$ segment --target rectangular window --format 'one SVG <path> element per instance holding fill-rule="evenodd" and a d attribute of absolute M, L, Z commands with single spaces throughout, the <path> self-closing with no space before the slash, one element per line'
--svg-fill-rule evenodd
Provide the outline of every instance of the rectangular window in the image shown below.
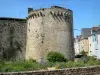
<path fill-rule="evenodd" d="M 97 41 L 97 35 L 95 34 L 93 34 L 92 37 L 93 42 Z"/>
<path fill-rule="evenodd" d="M 99 49 L 94 49 L 97 50 Z"/>

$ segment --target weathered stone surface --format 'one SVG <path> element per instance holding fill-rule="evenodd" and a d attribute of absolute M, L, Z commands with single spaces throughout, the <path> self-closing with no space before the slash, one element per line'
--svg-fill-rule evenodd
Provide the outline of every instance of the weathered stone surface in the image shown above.
<path fill-rule="evenodd" d="M 27 37 L 26 54 L 26 59 L 32 58 L 37 60 L 39 61 L 47 59 L 44 57 L 46 56 L 48 52 L 52 51 L 56 51 L 61 53 L 67 58 L 70 60 L 73 60 L 74 58 L 73 40 L 73 14 L 71 10 L 62 8 L 54 7 L 52 7 L 52 8 L 36 10 L 36 11 L 34 10 L 30 12 L 29 11 L 28 18 L 27 33 Z"/>
<path fill-rule="evenodd" d="M 21 72 L 1 72 L 0 75 L 100 75 L 100 66 L 93 66 L 95 67 L 90 67 L 76 68 L 69 68 L 65 69 L 53 70 L 48 70 L 34 71 L 27 71 L 23 72 L 25 71 Z"/>
<path fill-rule="evenodd" d="M 7 18 L 0 18 L 0 58 L 5 57 L 8 59 L 14 55 L 15 57 L 12 58 L 16 58 L 31 59 L 29 58 L 35 59 L 40 62 L 43 62 L 46 58 L 47 53 L 51 51 L 56 51 L 61 53 L 67 58 L 70 60 L 73 60 L 74 58 L 73 40 L 73 12 L 71 10 L 60 7 L 54 6 L 55 7 L 47 8 L 45 10 L 45 8 L 37 10 L 32 10 L 32 8 L 29 8 L 28 14 L 28 18 L 26 19 Z"/>
<path fill-rule="evenodd" d="M 13 57 L 15 59 L 25 59 L 25 55 L 26 45 L 26 29 L 27 31 L 26 24 L 26 20 L 25 19 L 21 19 L 9 18 L 0 18 L 0 32 L 1 30 L 0 35 L 0 58 L 2 59 L 6 58 L 6 59 L 10 58 L 9 59 Z M 12 48 L 12 52 L 11 50 Z"/>

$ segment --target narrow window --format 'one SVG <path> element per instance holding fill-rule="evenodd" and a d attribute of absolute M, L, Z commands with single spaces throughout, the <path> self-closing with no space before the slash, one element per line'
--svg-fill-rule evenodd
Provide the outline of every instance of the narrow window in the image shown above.
<path fill-rule="evenodd" d="M 29 21 L 29 25 L 30 27 L 30 23 Z"/>
<path fill-rule="evenodd" d="M 30 32 L 30 29 L 27 30 Z"/>
<path fill-rule="evenodd" d="M 1 31 L 0 31 L 1 34 L 3 32 Z"/>

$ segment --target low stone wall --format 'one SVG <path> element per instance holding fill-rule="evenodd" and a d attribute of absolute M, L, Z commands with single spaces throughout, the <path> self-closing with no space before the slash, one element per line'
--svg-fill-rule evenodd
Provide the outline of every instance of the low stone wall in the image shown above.
<path fill-rule="evenodd" d="M 53 70 L 46 70 L 36 71 L 32 71 L 18 72 L 4 72 L 0 73 L 0 75 L 100 75 L 100 66 L 96 66 L 94 67 L 90 67 L 76 68 L 69 68 L 65 69 Z"/>

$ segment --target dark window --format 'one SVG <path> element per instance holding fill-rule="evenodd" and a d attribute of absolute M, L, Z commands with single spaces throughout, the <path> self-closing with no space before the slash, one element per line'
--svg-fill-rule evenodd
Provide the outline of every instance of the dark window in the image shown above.
<path fill-rule="evenodd" d="M 27 30 L 30 32 L 30 29 Z"/>
<path fill-rule="evenodd" d="M 1 31 L 0 31 L 1 34 L 3 32 Z"/>
<path fill-rule="evenodd" d="M 99 49 L 94 49 L 97 50 Z"/>
<path fill-rule="evenodd" d="M 30 27 L 30 22 L 29 25 Z"/>
<path fill-rule="evenodd" d="M 42 42 L 43 44 L 43 41 Z"/>
<path fill-rule="evenodd" d="M 2 46 L 2 43 L 0 41 L 0 46 Z"/>

